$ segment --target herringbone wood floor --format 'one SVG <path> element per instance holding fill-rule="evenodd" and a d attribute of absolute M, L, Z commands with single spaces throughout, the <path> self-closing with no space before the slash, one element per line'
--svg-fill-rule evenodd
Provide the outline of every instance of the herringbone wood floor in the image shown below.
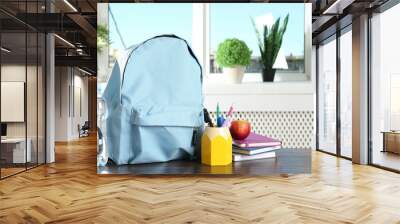
<path fill-rule="evenodd" d="M 121 176 L 100 176 L 96 174 L 96 139 L 92 137 L 67 144 L 58 144 L 56 152 L 57 163 L 40 167 L 7 179 L 0 181 L 0 223 L 178 223 L 385 223 L 400 223 L 400 175 L 375 168 L 366 166 L 353 165 L 348 161 L 317 152 L 313 153 L 313 174 L 307 175 L 256 177 L 143 177 Z"/>

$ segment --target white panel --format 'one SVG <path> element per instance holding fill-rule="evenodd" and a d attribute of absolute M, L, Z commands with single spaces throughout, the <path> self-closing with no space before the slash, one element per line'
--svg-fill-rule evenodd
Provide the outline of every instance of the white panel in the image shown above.
<path fill-rule="evenodd" d="M 254 83 L 230 84 L 213 84 L 206 81 L 203 86 L 204 88 L 204 94 L 209 95 L 249 95 L 253 94 L 258 95 L 300 95 L 304 94 L 309 95 L 314 95 L 314 87 L 313 83 L 309 81 L 301 82 L 288 82 Z"/>
<path fill-rule="evenodd" d="M 232 104 L 234 104 L 236 110 L 241 111 L 310 111 L 314 110 L 314 87 L 311 81 L 304 82 L 290 82 L 268 83 L 252 83 L 216 85 L 208 83 L 203 84 L 205 98 L 204 103 L 205 107 L 210 110 L 215 110 L 217 103 L 218 103 L 223 107 L 228 107 Z"/>
<path fill-rule="evenodd" d="M 1 122 L 24 122 L 24 82 L 1 82 Z"/>
<path fill-rule="evenodd" d="M 272 95 L 274 94 L 254 95 L 244 95 L 206 95 L 205 97 L 204 106 L 209 110 L 215 110 L 217 103 L 223 108 L 229 108 L 229 106 L 233 104 L 234 108 L 239 111 L 312 111 L 314 106 L 313 103 L 313 94 L 299 94 L 295 95 L 287 94 Z"/>

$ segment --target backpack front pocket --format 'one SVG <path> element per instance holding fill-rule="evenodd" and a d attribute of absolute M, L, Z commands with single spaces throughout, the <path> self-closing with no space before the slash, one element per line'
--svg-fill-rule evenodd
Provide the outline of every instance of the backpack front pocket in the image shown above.
<path fill-rule="evenodd" d="M 170 108 L 168 109 L 163 109 L 162 112 L 150 112 L 143 114 L 135 110 L 132 110 L 131 119 L 131 141 L 133 146 L 131 156 L 128 162 L 131 164 L 157 162 L 161 162 L 179 159 L 190 159 L 194 157 L 200 130 L 203 124 L 202 119 L 203 119 L 202 110 L 196 110 L 185 108 Z"/>

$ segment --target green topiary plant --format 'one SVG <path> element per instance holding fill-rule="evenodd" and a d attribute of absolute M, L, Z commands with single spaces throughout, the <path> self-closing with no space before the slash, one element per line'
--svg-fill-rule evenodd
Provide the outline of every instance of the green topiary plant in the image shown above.
<path fill-rule="evenodd" d="M 253 25 L 257 36 L 259 47 L 261 55 L 261 60 L 263 67 L 262 73 L 264 81 L 273 81 L 275 74 L 275 70 L 273 67 L 282 44 L 283 37 L 285 33 L 287 26 L 289 18 L 289 14 L 288 13 L 284 20 L 281 26 L 279 17 L 270 29 L 264 24 L 263 34 L 261 35 L 256 26 L 254 20 L 252 20 Z"/>
<path fill-rule="evenodd" d="M 242 66 L 244 67 L 250 64 L 251 55 L 251 51 L 247 46 L 245 42 L 235 38 L 231 38 L 233 39 L 227 39 L 223 42 L 219 44 L 216 55 L 216 60 L 218 64 L 222 67 L 227 67 Z"/>

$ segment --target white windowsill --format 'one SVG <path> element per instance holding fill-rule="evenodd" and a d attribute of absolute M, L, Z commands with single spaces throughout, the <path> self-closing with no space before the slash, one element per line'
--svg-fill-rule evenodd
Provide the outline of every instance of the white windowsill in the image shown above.
<path fill-rule="evenodd" d="M 251 74 L 245 74 L 242 84 L 226 84 L 224 74 L 210 74 L 204 77 L 204 93 L 207 95 L 313 95 L 315 86 L 311 80 L 307 80 L 305 74 L 290 74 L 286 73 L 276 74 L 276 80 L 288 80 L 286 81 L 262 82 L 261 78 L 261 74 L 249 73 Z M 290 81 L 290 78 L 283 78 L 286 77 L 294 76 L 299 79 Z"/>

